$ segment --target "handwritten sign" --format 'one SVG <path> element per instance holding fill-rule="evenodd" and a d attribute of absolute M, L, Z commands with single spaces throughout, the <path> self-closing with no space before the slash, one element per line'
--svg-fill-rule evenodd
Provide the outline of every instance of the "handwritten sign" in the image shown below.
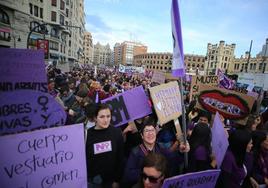
<path fill-rule="evenodd" d="M 200 76 L 192 76 L 191 84 L 190 95 L 190 101 L 194 100 L 195 98 L 196 100 L 199 93 L 200 89 L 199 91 L 199 86 L 200 84 L 204 84 L 214 86 L 218 86 L 219 82 L 218 76 L 213 75 L 209 76 L 204 76 L 198 75 Z"/>
<path fill-rule="evenodd" d="M 0 48 L 0 68 L 1 66 L 0 73 L 0 92 L 19 90 L 25 89 L 36 90 L 44 92 L 47 92 L 47 76 L 45 71 L 44 54 L 43 50 L 36 50 L 16 49 L 12 49 Z"/>
<path fill-rule="evenodd" d="M 198 97 L 197 106 L 197 108 L 203 109 L 210 112 L 214 114 L 215 114 L 217 110 L 224 118 L 229 119 L 241 124 L 245 124 L 249 115 L 255 99 L 253 97 L 233 91 L 228 90 L 206 85 L 200 84 L 199 88 L 200 94 Z"/>
<path fill-rule="evenodd" d="M 220 170 L 206 170 L 208 171 L 203 171 L 181 175 L 165 179 L 163 184 L 162 188 L 189 188 L 187 187 L 194 188 L 214 188 L 217 180 L 220 173 Z"/>
<path fill-rule="evenodd" d="M 11 133 L 15 133 L 24 131 L 28 131 L 36 129 L 46 128 L 60 126 L 64 125 L 66 118 L 66 114 L 60 104 L 55 101 L 53 97 L 48 94 L 39 91 L 29 90 L 18 90 L 11 92 L 0 92 L 0 135 Z"/>
<path fill-rule="evenodd" d="M 219 113 L 217 112 L 214 119 L 212 130 L 212 146 L 213 154 L 215 155 L 217 163 L 217 167 L 220 168 L 225 155 L 227 149 L 229 145 L 228 139 L 226 134 L 225 133 L 224 126 L 220 119 Z"/>
<path fill-rule="evenodd" d="M 164 84 L 150 88 L 149 87 L 151 97 L 152 97 L 153 102 L 160 124 L 162 125 L 166 123 L 171 120 L 173 120 L 177 118 L 181 115 L 182 111 L 181 104 L 181 95 L 179 90 L 178 83 L 175 81 Z"/>
<path fill-rule="evenodd" d="M 151 82 L 155 82 L 161 84 L 165 83 L 165 74 L 162 72 L 158 71 L 154 71 L 153 76 L 151 80 Z"/>
<path fill-rule="evenodd" d="M 84 140 L 84 129 L 82 124 L 79 125 L 76 125 L 60 127 L 13 135 L 4 136 L 0 137 L 0 143 L 0 150 L 4 151 L 0 156 L 0 171 L 1 187 L 8 188 L 37 188 L 64 187 L 87 188 L 86 166 Z"/>
<path fill-rule="evenodd" d="M 57 66 L 56 67 L 61 70 L 61 71 L 67 73 L 65 72 L 70 72 L 70 68 L 69 63 L 57 63 Z M 95 75 L 95 72 L 94 73 Z"/>
<path fill-rule="evenodd" d="M 112 110 L 112 117 L 111 124 L 115 126 L 119 126 L 124 124 L 128 122 L 145 116 L 151 113 L 152 113 L 151 109 L 148 102 L 148 99 L 142 86 L 140 86 L 133 89 L 132 89 L 120 94 L 101 101 L 103 103 L 109 104 L 111 106 Z"/>

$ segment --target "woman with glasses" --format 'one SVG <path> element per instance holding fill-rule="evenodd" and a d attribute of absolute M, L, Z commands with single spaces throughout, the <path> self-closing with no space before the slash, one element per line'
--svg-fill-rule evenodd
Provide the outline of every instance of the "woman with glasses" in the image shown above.
<path fill-rule="evenodd" d="M 167 161 L 165 157 L 163 155 L 155 153 L 149 153 L 145 158 L 143 162 L 143 164 L 140 181 L 135 185 L 134 184 L 133 188 L 160 188 L 162 185 L 164 180 L 167 175 Z"/>
<path fill-rule="evenodd" d="M 179 166 L 178 164 L 183 162 L 183 157 L 180 152 L 187 152 L 190 150 L 189 145 L 190 144 L 186 144 L 182 143 L 178 144 L 178 149 L 176 152 L 172 152 L 168 150 L 161 147 L 160 146 L 156 141 L 157 132 L 155 123 L 151 119 L 147 119 L 149 120 L 145 121 L 143 126 L 140 131 L 141 133 L 142 140 L 142 144 L 132 149 L 132 150 L 129 156 L 126 164 L 125 171 L 123 179 L 123 187 L 130 187 L 137 183 L 140 177 L 140 172 L 142 168 L 143 161 L 146 156 L 151 153 L 159 153 L 164 155 L 166 156 L 169 162 L 168 166 L 169 164 L 170 169 L 175 166 Z"/>

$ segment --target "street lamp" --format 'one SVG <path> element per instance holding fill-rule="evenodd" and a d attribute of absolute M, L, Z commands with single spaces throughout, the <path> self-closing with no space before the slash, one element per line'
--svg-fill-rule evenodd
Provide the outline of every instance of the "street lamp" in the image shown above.
<path fill-rule="evenodd" d="M 33 22 L 37 24 L 32 28 L 31 28 L 27 38 L 27 50 L 29 47 L 29 40 L 32 33 L 32 32 L 36 31 L 37 28 L 41 28 L 40 29 L 41 34 L 45 34 L 44 35 L 48 33 L 47 26 L 48 25 L 56 27 L 62 27 L 77 28 L 81 30 L 81 27 L 77 26 L 73 26 L 60 24 L 44 23 L 40 23 L 35 21 Z"/>

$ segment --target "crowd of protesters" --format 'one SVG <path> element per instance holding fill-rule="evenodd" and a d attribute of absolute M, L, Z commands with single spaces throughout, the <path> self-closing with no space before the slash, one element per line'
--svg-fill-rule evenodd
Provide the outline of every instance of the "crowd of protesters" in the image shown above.
<path fill-rule="evenodd" d="M 89 68 L 79 69 L 64 74 L 58 69 L 51 67 L 47 69 L 48 79 L 48 91 L 65 109 L 67 116 L 66 125 L 83 123 L 85 127 L 85 139 L 87 166 L 88 188 L 114 187 L 161 187 L 165 178 L 190 172 L 194 172 L 218 168 L 211 146 L 211 139 L 212 115 L 208 112 L 197 109 L 194 101 L 189 101 L 189 94 L 184 96 L 186 108 L 187 130 L 187 141 L 183 142 L 182 135 L 177 134 L 173 120 L 160 126 L 154 110 L 152 114 L 116 128 L 110 124 L 112 116 L 110 107 L 99 102 L 102 100 L 142 85 L 148 98 L 149 104 L 153 107 L 148 88 L 153 87 L 157 83 L 152 83 L 150 74 L 129 74 L 121 73 L 112 68 L 94 70 Z M 262 114 L 256 113 L 253 108 L 246 125 L 239 125 L 222 117 L 222 121 L 225 126 L 225 133 L 230 143 L 221 166 L 221 172 L 216 187 L 252 187 L 258 185 L 268 186 L 268 132 L 267 114 L 267 110 Z M 185 169 L 183 153 L 189 153 L 189 165 Z M 101 149 L 96 148 L 98 143 L 105 144 L 105 148 Z M 184 87 L 189 89 L 190 85 L 185 82 Z"/>

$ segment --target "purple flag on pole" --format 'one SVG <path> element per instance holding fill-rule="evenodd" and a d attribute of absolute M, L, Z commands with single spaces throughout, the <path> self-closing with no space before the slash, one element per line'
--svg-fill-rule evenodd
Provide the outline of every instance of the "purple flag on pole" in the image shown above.
<path fill-rule="evenodd" d="M 172 70 L 172 75 L 176 77 L 184 77 L 185 75 L 184 57 L 183 48 L 182 36 L 181 27 L 180 14 L 179 9 L 178 0 L 172 0 L 171 13 L 172 32 L 173 42 L 173 51 Z"/>
<path fill-rule="evenodd" d="M 214 154 L 216 158 L 217 163 L 217 167 L 220 168 L 222 162 L 225 155 L 225 153 L 229 145 L 228 139 L 224 129 L 224 127 L 220 119 L 219 113 L 217 111 L 216 113 L 213 124 L 212 131 L 212 149 Z"/>
<path fill-rule="evenodd" d="M 217 73 L 218 71 L 219 81 L 219 86 L 222 88 L 229 89 L 233 89 L 234 85 L 234 81 L 230 79 L 225 75 L 224 74 L 220 69 L 218 69 Z"/>

